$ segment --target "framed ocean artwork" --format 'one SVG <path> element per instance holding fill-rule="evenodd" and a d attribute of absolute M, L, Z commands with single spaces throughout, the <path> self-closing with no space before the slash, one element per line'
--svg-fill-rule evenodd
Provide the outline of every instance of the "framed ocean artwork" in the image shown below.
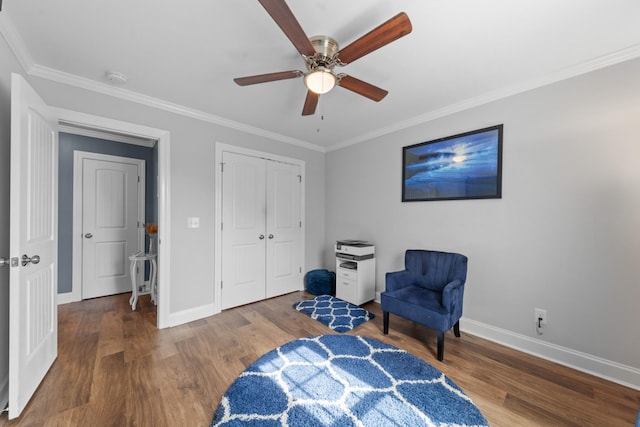
<path fill-rule="evenodd" d="M 402 202 L 423 201 L 502 198 L 502 160 L 503 124 L 494 126 L 409 146 L 403 147 L 402 188 Z"/>

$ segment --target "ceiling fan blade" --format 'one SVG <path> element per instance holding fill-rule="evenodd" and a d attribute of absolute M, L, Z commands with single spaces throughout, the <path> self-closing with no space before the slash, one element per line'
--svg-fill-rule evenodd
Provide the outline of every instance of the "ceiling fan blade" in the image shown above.
<path fill-rule="evenodd" d="M 374 101 L 378 102 L 382 100 L 389 92 L 385 90 L 363 81 L 353 77 L 346 75 L 339 80 L 339 86 L 343 87 L 356 93 L 366 97 Z"/>
<path fill-rule="evenodd" d="M 296 48 L 302 55 L 313 56 L 316 52 L 309 39 L 290 9 L 284 0 L 258 0 Z"/>
<path fill-rule="evenodd" d="M 235 83 L 241 86 L 245 86 L 255 84 L 281 80 L 294 78 L 302 76 L 305 73 L 295 70 L 287 71 L 264 74 L 237 78 L 233 79 Z"/>
<path fill-rule="evenodd" d="M 408 34 L 412 31 L 412 26 L 410 21 L 405 12 L 402 12 L 390 19 L 353 42 L 338 52 L 338 58 L 345 64 L 350 63 Z"/>
<path fill-rule="evenodd" d="M 319 99 L 319 95 L 309 90 L 306 97 L 302 113 L 303 116 L 310 115 L 314 115 Z"/>

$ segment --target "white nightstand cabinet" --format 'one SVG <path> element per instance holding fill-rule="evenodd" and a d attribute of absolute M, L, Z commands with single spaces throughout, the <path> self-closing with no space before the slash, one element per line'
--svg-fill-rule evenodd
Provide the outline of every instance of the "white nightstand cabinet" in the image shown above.
<path fill-rule="evenodd" d="M 365 248 L 361 246 L 350 246 L 340 242 L 336 247 L 336 297 L 354 304 L 360 305 L 375 299 L 375 270 L 374 245 L 368 244 Z M 357 242 L 362 245 L 364 242 Z M 351 243 L 355 241 L 347 241 Z"/>

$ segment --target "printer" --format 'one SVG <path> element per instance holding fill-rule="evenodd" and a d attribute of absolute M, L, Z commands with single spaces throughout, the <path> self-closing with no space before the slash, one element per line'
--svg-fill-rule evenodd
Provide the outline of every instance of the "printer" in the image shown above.
<path fill-rule="evenodd" d="M 375 254 L 375 247 L 373 243 L 361 240 L 337 240 L 335 247 L 336 257 L 342 259 L 359 261 L 373 258 Z"/>
<path fill-rule="evenodd" d="M 354 304 L 359 305 L 375 299 L 375 245 L 369 241 L 351 240 L 338 240 L 335 245 L 336 267 L 336 297 Z"/>

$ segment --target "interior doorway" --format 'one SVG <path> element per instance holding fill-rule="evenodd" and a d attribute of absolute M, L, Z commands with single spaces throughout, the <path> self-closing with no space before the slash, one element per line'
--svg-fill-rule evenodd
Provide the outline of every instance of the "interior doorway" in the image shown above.
<path fill-rule="evenodd" d="M 146 222 L 157 223 L 157 145 L 114 140 L 107 135 L 94 132 L 90 135 L 65 132 L 59 132 L 59 248 L 58 285 L 61 303 L 132 291 L 128 256 L 145 248 L 143 228 Z"/>
<path fill-rule="evenodd" d="M 155 188 L 153 195 L 158 202 L 156 207 L 158 228 L 157 239 L 158 244 L 157 253 L 158 270 L 157 281 L 158 285 L 157 294 L 157 328 L 165 328 L 170 326 L 169 311 L 169 299 L 171 294 L 170 269 L 171 249 L 169 208 L 170 200 L 170 187 L 169 182 L 170 160 L 170 133 L 164 130 L 58 108 L 53 108 L 59 120 L 59 131 L 63 132 L 93 136 L 101 136 L 108 135 L 108 139 L 114 139 L 115 141 L 133 143 L 133 141 L 144 142 L 156 147 L 157 169 L 154 174 Z M 82 298 L 79 287 L 74 286 L 68 292 L 58 293 L 58 299 L 59 303 L 78 301 Z M 76 237 L 80 235 L 76 229 L 69 232 Z M 73 251 L 78 250 L 74 244 Z"/>

